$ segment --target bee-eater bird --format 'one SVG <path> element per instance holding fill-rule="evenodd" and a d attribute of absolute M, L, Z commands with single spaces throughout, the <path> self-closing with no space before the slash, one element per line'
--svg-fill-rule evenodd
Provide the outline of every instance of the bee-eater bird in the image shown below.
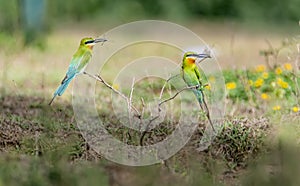
<path fill-rule="evenodd" d="M 73 79 L 78 75 L 84 72 L 85 69 L 87 65 L 90 61 L 92 57 L 92 51 L 93 47 L 96 43 L 108 41 L 106 39 L 100 38 L 94 39 L 90 37 L 86 37 L 88 38 L 83 38 L 80 43 L 79 47 L 75 54 L 73 56 L 67 72 L 61 83 L 61 84 L 57 89 L 54 94 L 53 97 L 49 103 L 49 105 L 51 105 L 57 95 L 60 96 L 63 94 L 71 81 Z"/>
<path fill-rule="evenodd" d="M 201 75 L 196 63 L 196 60 L 199 59 L 210 58 L 210 55 L 206 54 L 198 54 L 194 52 L 186 52 L 184 55 L 182 63 L 182 70 L 181 74 L 183 79 L 188 86 L 191 87 L 195 86 L 197 87 L 193 88 L 193 92 L 195 95 L 197 99 L 202 110 L 205 112 L 210 124 L 211 124 L 213 130 L 215 131 L 211 121 L 208 108 L 204 98 L 203 90 L 203 86 L 201 82 Z"/>

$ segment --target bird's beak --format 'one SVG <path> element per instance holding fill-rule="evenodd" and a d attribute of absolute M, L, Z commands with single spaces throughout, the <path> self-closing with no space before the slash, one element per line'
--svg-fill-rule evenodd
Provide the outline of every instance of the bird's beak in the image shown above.
<path fill-rule="evenodd" d="M 98 38 L 94 40 L 94 43 L 99 43 L 100 42 L 105 43 L 103 42 L 109 41 L 107 39 L 103 38 Z"/>
<path fill-rule="evenodd" d="M 212 57 L 208 54 L 195 54 L 195 57 L 200 58 L 210 58 Z"/>

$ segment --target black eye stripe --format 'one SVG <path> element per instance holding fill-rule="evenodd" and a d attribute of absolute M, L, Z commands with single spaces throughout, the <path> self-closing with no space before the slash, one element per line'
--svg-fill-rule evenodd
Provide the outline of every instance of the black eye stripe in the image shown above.
<path fill-rule="evenodd" d="M 187 54 L 186 57 L 192 57 L 190 56 L 197 57 L 197 54 Z"/>
<path fill-rule="evenodd" d="M 94 42 L 94 40 L 89 40 L 91 41 L 86 41 L 85 44 L 95 43 Z"/>

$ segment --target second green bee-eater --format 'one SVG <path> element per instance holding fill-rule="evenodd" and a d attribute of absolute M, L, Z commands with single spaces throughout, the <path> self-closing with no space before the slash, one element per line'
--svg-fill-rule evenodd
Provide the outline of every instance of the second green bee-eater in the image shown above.
<path fill-rule="evenodd" d="M 94 39 L 90 37 L 86 37 L 81 40 L 79 47 L 75 54 L 73 56 L 67 72 L 60 85 L 55 92 L 52 99 L 49 103 L 50 106 L 51 104 L 57 95 L 60 96 L 63 94 L 71 81 L 73 79 L 79 74 L 83 73 L 87 65 L 90 61 L 92 57 L 92 53 L 93 47 L 96 43 L 103 42 L 107 41 L 108 40 L 102 38 Z"/>
<path fill-rule="evenodd" d="M 182 70 L 181 74 L 183 79 L 188 86 L 193 87 L 192 89 L 197 99 L 202 110 L 205 112 L 208 119 L 214 131 L 214 128 L 210 119 L 209 111 L 207 107 L 206 103 L 204 99 L 203 88 L 203 86 L 201 82 L 201 76 L 200 72 L 196 63 L 197 59 L 211 58 L 208 54 L 198 54 L 194 52 L 186 52 L 184 55 L 182 63 Z"/>

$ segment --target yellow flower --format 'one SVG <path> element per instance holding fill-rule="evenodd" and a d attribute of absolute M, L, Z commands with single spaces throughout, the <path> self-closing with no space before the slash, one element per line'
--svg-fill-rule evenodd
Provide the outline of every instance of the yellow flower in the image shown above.
<path fill-rule="evenodd" d="M 283 81 L 281 78 L 277 78 L 277 84 L 278 84 Z"/>
<path fill-rule="evenodd" d="M 255 67 L 255 71 L 258 72 L 264 72 L 266 70 L 266 66 L 264 65 L 258 65 Z"/>
<path fill-rule="evenodd" d="M 281 79 L 282 78 L 278 78 L 277 81 L 277 83 L 280 87 L 285 89 L 289 87 L 289 84 Z"/>
<path fill-rule="evenodd" d="M 283 65 L 285 70 L 290 71 L 293 69 L 292 65 L 290 63 L 286 63 Z"/>
<path fill-rule="evenodd" d="M 282 69 L 279 67 L 278 66 L 275 70 L 275 73 L 278 75 L 282 74 Z"/>
<path fill-rule="evenodd" d="M 288 83 L 283 81 L 283 83 L 282 81 L 280 85 L 282 89 L 283 87 L 284 89 L 288 88 L 289 84 L 288 86 Z"/>
<path fill-rule="evenodd" d="M 274 111 L 278 111 L 282 108 L 278 105 L 277 105 L 272 108 Z"/>
<path fill-rule="evenodd" d="M 296 106 L 295 105 L 292 109 L 293 113 L 294 111 L 295 113 L 300 111 L 300 108 Z"/>
<path fill-rule="evenodd" d="M 269 95 L 265 93 L 262 93 L 261 96 L 261 98 L 265 100 L 269 99 Z"/>
<path fill-rule="evenodd" d="M 254 83 L 254 86 L 257 88 L 261 87 L 263 85 L 264 81 L 262 78 L 258 78 Z"/>
<path fill-rule="evenodd" d="M 236 88 L 236 83 L 234 82 L 230 82 L 226 84 L 226 89 L 231 90 Z"/>
<path fill-rule="evenodd" d="M 267 79 L 269 76 L 268 72 L 263 72 L 262 77 L 263 79 Z"/>

